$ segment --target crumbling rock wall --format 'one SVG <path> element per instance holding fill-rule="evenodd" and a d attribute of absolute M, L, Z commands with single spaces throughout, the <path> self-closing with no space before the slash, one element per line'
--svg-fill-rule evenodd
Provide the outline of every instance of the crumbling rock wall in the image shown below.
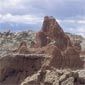
<path fill-rule="evenodd" d="M 65 34 L 61 27 L 59 25 L 53 17 L 48 17 L 47 15 L 44 19 L 42 28 L 40 32 L 38 32 L 36 37 L 37 39 L 38 45 L 41 47 L 45 46 L 49 43 L 53 41 L 55 41 L 56 46 L 60 49 L 63 50 L 64 50 L 68 47 L 66 46 L 70 46 L 71 44 L 69 37 L 66 35 Z M 42 44 L 43 45 L 40 44 L 41 42 Z M 43 36 L 40 36 L 41 35 Z M 45 37 L 45 38 L 44 39 L 44 37 Z"/>
<path fill-rule="evenodd" d="M 12 51 L 16 53 L 17 52 L 20 54 L 30 54 L 30 52 L 27 45 L 27 42 L 23 41 L 22 41 L 17 49 L 16 49 Z"/>
<path fill-rule="evenodd" d="M 27 55 L 29 56 L 21 55 L 7 55 L 4 57 L 0 58 L 0 85 L 6 85 L 4 84 L 9 85 L 19 85 L 19 83 L 23 81 L 27 76 L 30 76 L 38 71 L 41 67 L 44 60 L 44 58 L 42 54 L 41 57 L 38 57 L 38 55 Z"/>

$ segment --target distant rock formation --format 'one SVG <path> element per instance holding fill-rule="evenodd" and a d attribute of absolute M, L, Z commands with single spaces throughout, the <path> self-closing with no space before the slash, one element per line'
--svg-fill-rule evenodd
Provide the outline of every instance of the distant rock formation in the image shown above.
<path fill-rule="evenodd" d="M 38 56 L 37 54 L 35 55 L 17 54 L 16 55 L 14 54 L 12 55 L 7 55 L 1 58 L 0 59 L 0 85 L 14 85 L 12 84 L 16 85 L 20 85 L 20 84 L 26 77 L 30 76 L 39 70 L 40 70 L 41 67 L 43 62 L 44 62 L 44 57 L 45 59 L 44 55 L 40 55 Z"/>
<path fill-rule="evenodd" d="M 25 31 L 21 32 L 13 33 L 9 31 L 10 32 L 6 32 L 0 33 L 0 54 L 2 54 L 3 55 L 5 50 L 7 53 L 9 51 L 10 52 L 15 49 L 17 49 L 18 46 L 19 48 L 19 44 L 24 41 L 27 43 L 28 47 L 33 47 L 33 45 L 35 42 L 35 35 L 36 33 L 32 31 Z"/>
<path fill-rule="evenodd" d="M 18 52 L 20 54 L 29 54 L 30 53 L 28 49 L 27 43 L 24 41 L 22 41 L 19 46 L 18 49 L 17 49 L 12 52 Z"/>

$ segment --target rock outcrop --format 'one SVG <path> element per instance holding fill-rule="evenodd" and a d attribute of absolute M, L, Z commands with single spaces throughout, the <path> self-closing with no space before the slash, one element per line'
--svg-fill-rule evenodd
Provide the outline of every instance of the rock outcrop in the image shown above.
<path fill-rule="evenodd" d="M 55 42 L 55 44 L 59 49 L 64 50 L 68 47 L 66 46 L 71 46 L 71 43 L 69 37 L 65 35 L 64 31 L 62 29 L 53 17 L 49 17 L 47 15 L 44 19 L 43 26 L 42 25 L 42 30 L 36 34 L 38 35 L 36 36 L 38 45 L 41 47 L 45 46 L 51 42 Z"/>
<path fill-rule="evenodd" d="M 19 55 L 21 54 L 15 54 L 17 55 L 14 54 L 12 55 L 7 55 L 5 56 L 0 58 L 0 85 L 20 85 L 20 84 L 26 77 L 30 76 L 35 73 L 40 69 L 41 69 L 42 64 L 44 61 L 45 55 L 42 55 L 38 54 L 40 55 L 34 54 L 36 55 L 33 54 L 29 55 L 31 54 L 25 55 L 27 54 L 23 54 Z"/>
<path fill-rule="evenodd" d="M 47 50 L 44 51 L 47 52 L 47 53 L 52 55 L 52 57 L 51 63 L 53 66 L 52 62 L 53 63 L 55 64 L 53 65 L 60 68 L 65 67 L 63 68 L 67 67 L 74 68 L 78 68 L 82 67 L 83 63 L 80 58 L 80 54 L 81 50 L 80 44 L 74 43 L 76 44 L 72 44 L 72 43 L 69 37 L 67 36 L 59 25 L 53 17 L 49 17 L 47 15 L 44 19 L 43 25 L 41 31 L 37 33 L 36 38 L 37 43 L 39 47 L 43 47 Z"/>
<path fill-rule="evenodd" d="M 76 78 L 79 76 L 75 74 L 78 74 L 74 72 L 70 72 L 67 70 L 56 70 L 50 69 L 52 70 L 46 70 L 45 72 L 39 71 L 37 72 L 39 73 L 32 75 L 34 76 L 28 77 L 24 80 L 25 81 L 20 84 L 22 85 L 74 85 L 75 79 L 78 80 Z M 76 85 L 80 85 L 78 82 Z M 42 74 L 43 74 L 43 75 L 42 76 Z"/>
<path fill-rule="evenodd" d="M 28 38 L 28 35 L 31 33 L 24 32 L 19 34 L 19 35 L 20 36 L 16 35 L 12 37 L 15 41 L 13 41 L 13 43 L 17 41 L 17 45 L 14 46 L 19 48 L 16 49 L 11 46 L 11 51 L 9 48 L 9 53 L 7 53 L 1 56 L 0 54 L 0 85 L 75 85 L 73 84 L 78 85 L 82 83 L 85 84 L 84 79 L 84 77 L 82 80 L 82 77 L 78 71 L 74 72 L 74 70 L 81 69 L 83 65 L 83 61 L 80 59 L 80 55 L 81 49 L 80 43 L 72 43 L 69 37 L 65 34 L 63 30 L 53 17 L 49 17 L 47 15 L 44 19 L 43 25 L 41 31 L 40 31 L 36 33 L 36 37 L 32 40 Z M 6 41 L 6 45 L 10 41 L 8 36 L 10 35 L 10 31 L 5 37 Z M 30 42 L 28 41 L 31 41 L 31 45 L 27 44 Z M 34 46 L 31 46 L 32 45 Z"/>
<path fill-rule="evenodd" d="M 25 41 L 22 41 L 19 46 L 18 49 L 17 49 L 12 52 L 18 52 L 20 54 L 30 54 L 30 50 L 29 52 L 27 44 Z"/>
<path fill-rule="evenodd" d="M 83 36 L 69 33 L 67 33 L 65 34 L 69 36 L 71 41 L 73 45 L 76 49 L 79 53 L 80 51 L 80 57 L 84 63 L 83 67 L 85 68 L 85 38 Z"/>

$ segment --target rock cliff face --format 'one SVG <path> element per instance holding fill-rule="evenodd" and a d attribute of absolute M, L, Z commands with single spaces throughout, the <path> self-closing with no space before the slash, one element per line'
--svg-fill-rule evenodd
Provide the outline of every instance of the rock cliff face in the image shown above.
<path fill-rule="evenodd" d="M 44 58 L 45 58 L 44 55 L 39 55 L 39 57 L 36 53 L 36 55 L 27 55 L 23 54 L 25 55 L 21 54 L 23 55 L 17 54 L 15 55 L 7 55 L 1 58 L 0 61 L 0 85 L 19 85 L 26 77 L 30 76 L 36 72 L 41 68 Z"/>
<path fill-rule="evenodd" d="M 79 55 L 80 55 L 81 48 L 75 43 L 76 44 L 72 44 L 70 38 L 66 35 L 62 29 L 53 17 L 48 17 L 47 15 L 44 19 L 43 25 L 41 31 L 37 33 L 36 37 L 38 46 L 41 47 L 42 47 L 46 48 L 45 52 L 50 52 L 48 53 L 49 55 L 51 51 L 52 55 L 52 59 L 51 63 L 52 65 L 52 62 L 56 64 L 53 64 L 57 67 L 65 67 L 63 68 L 68 67 L 73 68 L 82 67 L 82 63 L 83 64 L 81 60 Z M 78 64 L 79 62 L 79 66 Z"/>
<path fill-rule="evenodd" d="M 85 66 L 85 38 L 80 35 L 70 34 L 72 33 L 66 33 L 66 35 L 68 35 L 70 37 L 71 41 L 77 50 L 78 51 L 80 52 L 80 57 L 83 61 L 84 63 L 84 68 Z M 81 50 L 82 51 L 80 51 L 80 50 Z"/>
<path fill-rule="evenodd" d="M 41 31 L 37 32 L 36 35 L 35 39 L 31 42 L 31 46 L 28 47 L 29 44 L 28 44 L 30 40 L 25 36 L 28 36 L 27 32 L 23 34 L 23 37 L 20 37 L 22 36 L 22 32 L 20 36 L 20 34 L 19 35 L 17 38 L 21 40 L 21 43 L 20 41 L 18 42 L 20 45 L 15 46 L 19 48 L 16 49 L 12 49 L 8 51 L 10 52 L 4 55 L 3 57 L 3 54 L 0 58 L 0 85 L 75 85 L 85 84 L 84 80 L 85 80 L 84 78 L 79 78 L 78 71 L 74 71 L 75 69 L 77 70 L 83 67 L 83 62 L 80 58 L 81 47 L 79 43 L 77 44 L 78 43 L 73 44 L 70 39 L 64 32 L 60 26 L 53 17 L 48 17 L 47 15 L 44 19 L 43 24 Z M 5 36 L 8 42 L 8 36 L 10 32 L 7 32 L 9 33 Z M 16 36 L 15 38 L 13 36 L 13 40 L 14 39 L 16 40 Z M 26 39 L 28 40 L 25 40 Z"/>
<path fill-rule="evenodd" d="M 45 19 L 44 20 L 42 28 L 40 32 L 38 32 L 36 38 L 37 36 L 37 41 L 39 42 L 37 42 L 40 47 L 41 47 L 45 46 L 51 42 L 55 42 L 55 44 L 60 50 L 64 50 L 68 47 L 66 46 L 71 46 L 71 43 L 69 37 L 65 35 L 64 31 L 62 29 L 53 17 L 49 17 L 47 16 L 43 18 Z"/>

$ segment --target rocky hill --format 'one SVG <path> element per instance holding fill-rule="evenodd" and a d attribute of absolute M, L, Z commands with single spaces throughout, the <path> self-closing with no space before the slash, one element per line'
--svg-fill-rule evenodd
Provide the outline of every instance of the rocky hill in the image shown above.
<path fill-rule="evenodd" d="M 0 85 L 85 85 L 85 73 L 84 62 L 80 57 L 81 51 L 81 47 L 80 42 L 73 42 L 70 37 L 66 34 L 55 19 L 54 17 L 45 16 L 44 19 L 43 23 L 42 28 L 39 32 L 35 33 L 31 31 L 18 33 L 12 33 L 9 31 L 4 33 L 0 33 Z"/>

